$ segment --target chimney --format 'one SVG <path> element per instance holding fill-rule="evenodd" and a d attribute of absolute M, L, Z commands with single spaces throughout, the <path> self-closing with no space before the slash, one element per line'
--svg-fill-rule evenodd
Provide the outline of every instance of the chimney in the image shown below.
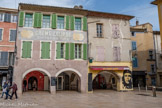
<path fill-rule="evenodd" d="M 139 21 L 137 19 L 136 21 L 136 26 L 140 25 L 139 24 Z"/>

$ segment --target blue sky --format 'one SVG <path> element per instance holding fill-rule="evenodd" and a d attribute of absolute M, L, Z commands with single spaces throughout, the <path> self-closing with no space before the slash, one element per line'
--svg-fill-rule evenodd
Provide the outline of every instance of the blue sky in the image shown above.
<path fill-rule="evenodd" d="M 130 21 L 132 26 L 135 25 L 136 19 L 138 19 L 140 24 L 146 23 L 150 22 L 153 26 L 154 31 L 155 30 L 159 30 L 158 14 L 157 7 L 158 6 L 152 5 L 149 3 L 154 0 L 0 0 L 0 7 L 15 8 L 17 8 L 19 2 L 25 3 L 38 4 L 45 5 L 49 5 L 65 7 L 72 7 L 75 5 L 83 5 L 84 9 L 106 12 L 110 13 L 114 13 L 130 15 L 135 16 L 135 18 Z"/>

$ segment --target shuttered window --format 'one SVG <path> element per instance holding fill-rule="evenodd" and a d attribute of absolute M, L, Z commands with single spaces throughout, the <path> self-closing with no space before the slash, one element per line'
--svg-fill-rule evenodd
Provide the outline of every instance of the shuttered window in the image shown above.
<path fill-rule="evenodd" d="M 7 13 L 5 13 L 4 20 L 4 22 L 11 22 L 11 14 Z"/>
<path fill-rule="evenodd" d="M 121 59 L 121 58 L 120 55 L 121 57 L 120 51 L 120 47 L 113 47 L 113 53 L 114 61 L 120 61 Z"/>
<path fill-rule="evenodd" d="M 18 19 L 16 14 L 12 14 L 12 22 L 16 22 L 15 23 L 19 20 Z"/>
<path fill-rule="evenodd" d="M 73 30 L 74 30 L 74 16 L 71 16 L 70 19 L 70 29 Z"/>
<path fill-rule="evenodd" d="M 41 59 L 50 59 L 50 42 L 41 42 Z"/>
<path fill-rule="evenodd" d="M 75 30 L 81 30 L 81 18 L 77 18 L 76 16 L 75 21 Z"/>
<path fill-rule="evenodd" d="M 83 31 L 87 31 L 87 17 L 83 17 Z"/>
<path fill-rule="evenodd" d="M 56 29 L 56 14 L 52 14 L 52 26 L 50 26 L 54 29 Z"/>
<path fill-rule="evenodd" d="M 137 57 L 133 57 L 133 65 L 134 69 L 136 67 L 138 67 L 138 62 Z"/>
<path fill-rule="evenodd" d="M 2 39 L 2 35 L 3 29 L 0 29 L 0 42 Z"/>
<path fill-rule="evenodd" d="M 0 52 L 0 66 L 8 66 L 8 52 Z"/>
<path fill-rule="evenodd" d="M 50 28 L 50 15 L 43 15 L 43 22 L 42 27 L 45 28 Z"/>
<path fill-rule="evenodd" d="M 2 13 L 0 13 L 0 21 L 3 21 L 4 19 L 4 14 Z"/>
<path fill-rule="evenodd" d="M 25 25 L 23 26 L 28 27 L 32 27 L 33 25 L 33 14 L 30 14 L 26 13 L 25 16 Z"/>
<path fill-rule="evenodd" d="M 31 58 L 32 44 L 32 42 L 30 41 L 23 41 L 22 52 L 22 58 Z"/>
<path fill-rule="evenodd" d="M 136 50 L 137 49 L 136 42 L 134 41 L 132 41 L 132 50 Z"/>
<path fill-rule="evenodd" d="M 66 29 L 69 30 L 70 26 L 69 28 L 70 19 L 69 21 L 69 16 L 66 16 Z"/>
<path fill-rule="evenodd" d="M 80 44 L 75 44 L 75 59 L 81 59 L 82 57 L 82 45 Z"/>
<path fill-rule="evenodd" d="M 64 29 L 64 17 L 62 16 L 58 16 L 57 19 L 57 29 Z"/>
<path fill-rule="evenodd" d="M 10 41 L 15 41 L 16 39 L 16 32 L 18 31 L 14 30 L 10 30 Z"/>
<path fill-rule="evenodd" d="M 24 12 L 21 11 L 19 14 L 19 27 L 22 27 L 24 24 Z"/>
<path fill-rule="evenodd" d="M 40 28 L 42 24 L 42 14 L 40 13 L 34 13 L 34 27 L 39 27 Z"/>

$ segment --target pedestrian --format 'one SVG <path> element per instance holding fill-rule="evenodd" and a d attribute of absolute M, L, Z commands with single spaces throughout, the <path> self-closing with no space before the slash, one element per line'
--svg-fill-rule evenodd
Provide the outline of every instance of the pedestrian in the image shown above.
<path fill-rule="evenodd" d="M 25 92 L 26 91 L 27 81 L 25 79 L 23 82 L 23 91 Z"/>
<path fill-rule="evenodd" d="M 8 81 L 6 84 L 6 98 L 4 99 L 8 99 L 8 96 L 11 96 L 9 95 L 10 87 Z"/>
<path fill-rule="evenodd" d="M 3 98 L 3 95 L 6 94 L 6 85 L 7 87 L 6 82 L 4 82 L 4 85 L 2 87 L 2 93 L 1 98 Z"/>
<path fill-rule="evenodd" d="M 10 87 L 14 90 L 12 90 L 12 94 L 11 94 L 10 98 L 11 100 L 13 96 L 15 93 L 16 100 L 18 98 L 17 94 L 17 90 L 18 90 L 17 86 L 15 82 L 12 83 L 14 84 Z"/>
<path fill-rule="evenodd" d="M 37 89 L 37 84 L 35 79 L 32 86 L 33 86 L 33 91 L 36 91 Z"/>

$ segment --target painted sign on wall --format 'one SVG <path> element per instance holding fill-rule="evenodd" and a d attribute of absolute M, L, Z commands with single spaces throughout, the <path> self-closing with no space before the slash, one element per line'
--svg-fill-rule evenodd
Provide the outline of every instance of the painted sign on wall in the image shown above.
<path fill-rule="evenodd" d="M 80 31 L 76 31 L 60 30 L 42 29 L 30 28 L 32 29 L 27 28 L 29 29 L 25 28 L 19 28 L 19 32 L 18 30 L 19 35 L 20 36 L 18 36 L 20 40 L 50 40 L 59 41 L 74 42 L 72 41 L 79 42 L 85 42 L 87 41 L 86 36 L 86 32 Z"/>
<path fill-rule="evenodd" d="M 122 81 L 123 83 L 124 88 L 128 89 L 132 89 L 132 76 L 131 71 L 127 70 L 126 69 L 123 73 Z"/>

